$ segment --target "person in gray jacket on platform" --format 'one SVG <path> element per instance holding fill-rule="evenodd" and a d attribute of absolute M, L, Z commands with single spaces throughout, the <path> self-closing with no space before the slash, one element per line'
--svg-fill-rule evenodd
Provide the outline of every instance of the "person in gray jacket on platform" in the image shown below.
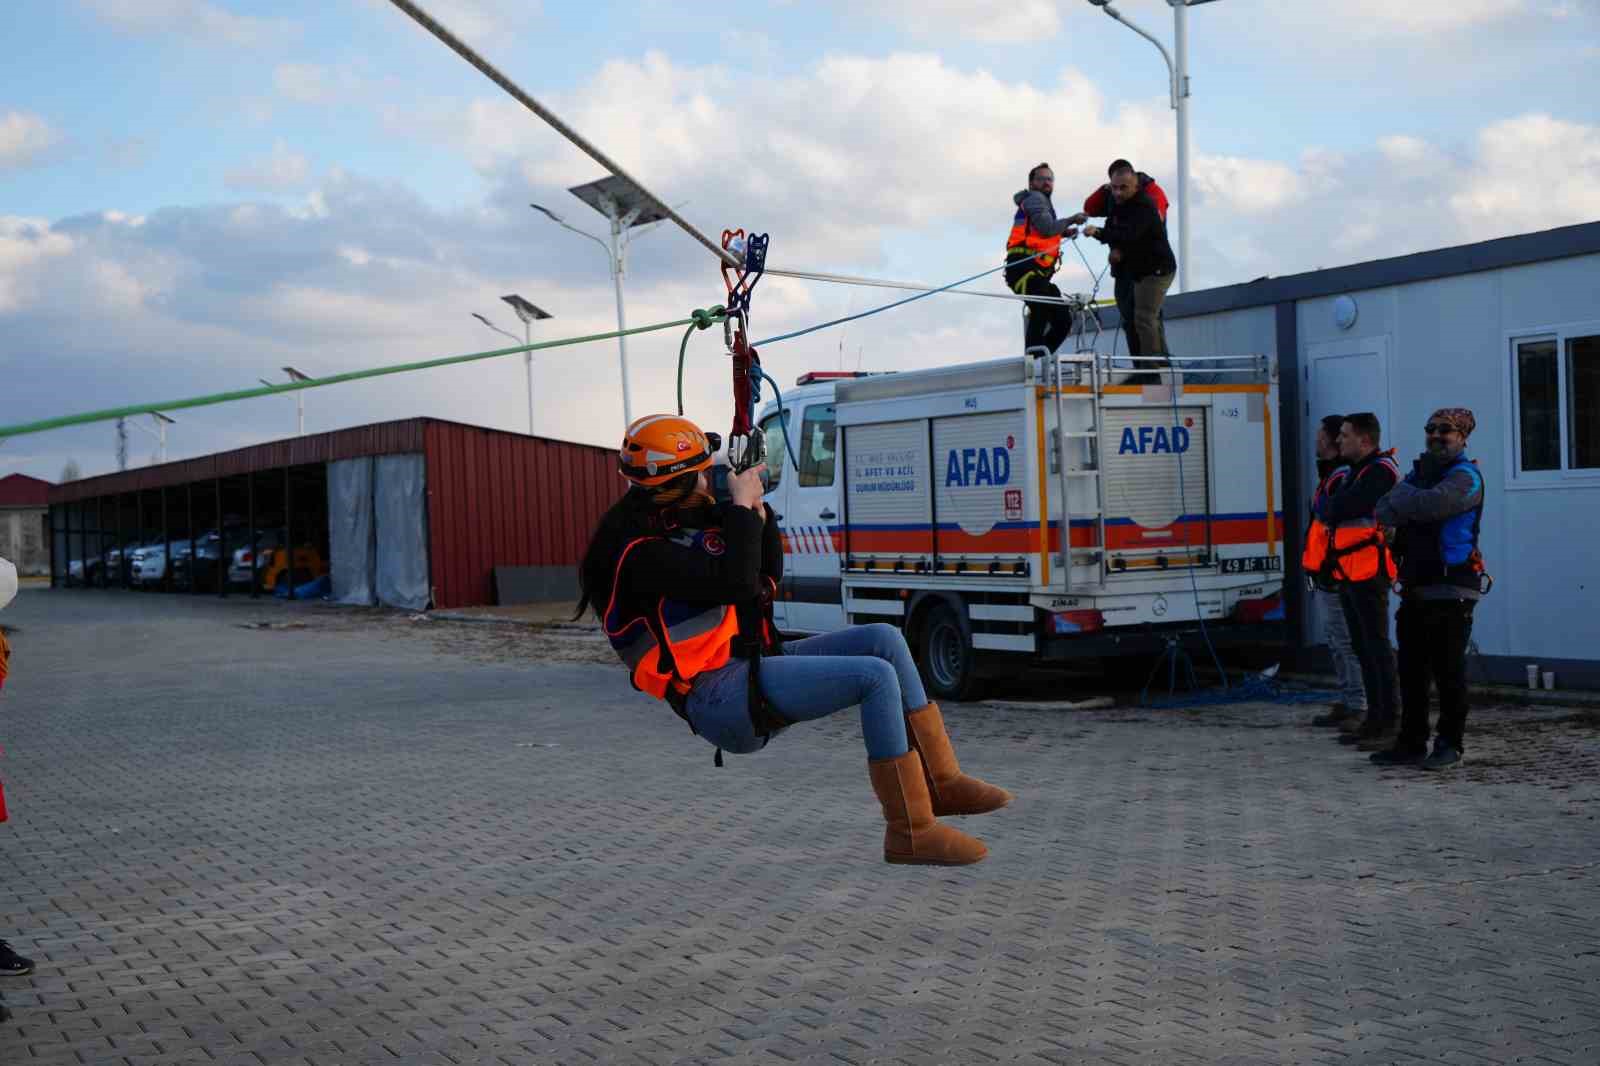
<path fill-rule="evenodd" d="M 1025 329 L 1025 348 L 1044 346 L 1053 353 L 1070 334 L 1073 314 L 1062 301 L 1061 290 L 1050 280 L 1059 268 L 1061 239 L 1074 239 L 1079 231 L 1070 219 L 1057 218 L 1051 198 L 1054 188 L 1054 173 L 1047 163 L 1040 163 L 1029 171 L 1028 188 L 1014 194 L 1015 213 L 1007 241 L 1007 257 L 1004 275 L 1007 285 L 1020 296 L 1047 299 L 1055 302 L 1028 302 Z"/>

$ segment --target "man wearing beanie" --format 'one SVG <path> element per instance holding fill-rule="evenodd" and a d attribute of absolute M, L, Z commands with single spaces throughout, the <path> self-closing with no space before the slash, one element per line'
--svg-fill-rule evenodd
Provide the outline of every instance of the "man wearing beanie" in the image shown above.
<path fill-rule="evenodd" d="M 1394 527 L 1402 598 L 1397 617 L 1398 664 L 1402 709 L 1401 727 L 1394 747 L 1371 756 L 1377 765 L 1419 765 L 1426 770 L 1441 770 L 1461 762 L 1467 706 L 1465 658 L 1471 632 L 1473 611 L 1486 586 L 1478 541 L 1484 502 L 1484 481 L 1474 462 L 1465 455 L 1466 441 L 1475 427 L 1475 417 L 1467 408 L 1443 408 L 1432 413 L 1425 427 L 1426 448 L 1403 481 L 1378 502 L 1375 513 L 1379 524 Z M 1433 750 L 1428 752 L 1430 679 L 1438 690 L 1439 714 Z"/>

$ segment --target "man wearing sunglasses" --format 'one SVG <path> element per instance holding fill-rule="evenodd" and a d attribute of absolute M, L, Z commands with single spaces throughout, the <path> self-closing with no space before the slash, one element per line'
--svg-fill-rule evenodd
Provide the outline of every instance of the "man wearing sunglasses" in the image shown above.
<path fill-rule="evenodd" d="M 1466 440 L 1475 428 L 1474 414 L 1467 408 L 1445 408 L 1435 411 L 1425 426 L 1426 448 L 1404 480 L 1377 504 L 1376 517 L 1381 524 L 1395 527 L 1402 594 L 1397 619 L 1402 716 L 1401 729 L 1393 747 L 1371 756 L 1377 765 L 1418 765 L 1427 770 L 1447 769 L 1462 759 L 1464 726 L 1468 711 L 1464 663 L 1476 604 L 1483 593 L 1485 580 L 1478 540 L 1484 501 L 1484 481 L 1474 462 L 1465 455 Z M 1438 689 L 1439 715 L 1433 750 L 1428 752 L 1430 679 Z"/>

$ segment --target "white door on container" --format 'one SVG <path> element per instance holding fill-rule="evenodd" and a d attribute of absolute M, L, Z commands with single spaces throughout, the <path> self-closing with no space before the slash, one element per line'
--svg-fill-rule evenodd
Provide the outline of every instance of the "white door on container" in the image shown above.
<path fill-rule="evenodd" d="M 1317 483 L 1314 443 L 1316 430 L 1324 416 L 1331 414 L 1345 415 L 1369 411 L 1379 417 L 1383 436 L 1382 447 L 1387 448 L 1395 428 L 1391 425 L 1389 397 L 1388 336 L 1379 335 L 1307 345 L 1309 415 L 1304 421 L 1307 438 L 1304 448 L 1309 461 L 1305 484 L 1312 489 Z M 1314 644 L 1324 641 L 1324 621 L 1315 606 L 1307 614 L 1306 639 Z M 1306 501 L 1299 501 L 1302 522 L 1309 506 L 1309 490 Z"/>
<path fill-rule="evenodd" d="M 796 477 L 796 472 L 788 460 L 779 415 L 774 413 L 762 421 L 760 428 L 765 438 L 766 472 L 763 476 L 767 487 L 763 500 L 775 513 L 781 532 L 787 519 L 787 494 Z M 774 624 L 782 631 L 791 624 L 788 615 L 788 606 L 781 593 L 774 603 Z M 792 556 L 786 555 L 784 561 L 786 580 Z M 791 427 L 793 418 L 785 412 Z"/>

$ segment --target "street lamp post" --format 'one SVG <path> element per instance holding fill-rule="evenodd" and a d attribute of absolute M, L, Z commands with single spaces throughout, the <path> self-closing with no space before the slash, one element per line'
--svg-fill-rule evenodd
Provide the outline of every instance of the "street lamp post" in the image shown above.
<path fill-rule="evenodd" d="M 571 225 L 547 208 L 535 203 L 528 205 L 564 228 L 592 240 L 606 250 L 614 284 L 618 332 L 626 331 L 622 284 L 625 267 L 625 256 L 631 229 L 656 222 L 666 217 L 649 195 L 630 181 L 613 176 L 568 189 L 609 220 L 610 226 L 610 243 L 595 235 Z M 619 336 L 618 341 L 625 424 L 631 424 L 631 397 L 625 336 Z"/>
<path fill-rule="evenodd" d="M 524 346 L 531 345 L 531 325 L 533 321 L 552 318 L 551 314 L 532 304 L 517 294 L 510 294 L 502 297 L 503 301 L 510 305 L 524 325 Z M 524 353 L 528 412 L 528 432 L 531 437 L 534 433 L 534 391 L 531 350 Z M 514 335 L 496 326 L 483 315 L 473 311 L 472 316 L 492 330 L 516 341 Z"/>
<path fill-rule="evenodd" d="M 149 412 L 156 427 L 152 429 L 137 422 L 130 422 L 126 423 L 157 438 L 159 451 L 159 462 L 163 463 L 167 462 L 167 442 L 166 425 L 175 424 L 176 420 L 159 412 Z"/>
<path fill-rule="evenodd" d="M 297 411 L 297 435 L 304 436 L 304 419 L 303 390 L 296 390 L 295 395 Z M 291 381 L 309 381 L 316 380 L 292 367 L 283 367 L 282 370 L 290 377 Z M 261 384 L 271 387 L 276 387 L 276 383 L 267 380 L 263 378 L 258 378 Z"/>
<path fill-rule="evenodd" d="M 1178 255 L 1178 270 L 1174 288 L 1180 292 L 1185 289 L 1189 271 L 1189 208 L 1188 193 L 1189 161 L 1189 90 L 1187 32 L 1187 7 L 1215 1 L 1213 0 L 1167 0 L 1174 13 L 1174 57 L 1158 39 L 1126 18 L 1112 6 L 1110 0 L 1087 0 L 1091 5 L 1101 8 L 1105 13 L 1152 43 L 1160 52 L 1168 67 L 1170 103 L 1176 114 L 1176 162 L 1178 173 L 1179 248 Z"/>

